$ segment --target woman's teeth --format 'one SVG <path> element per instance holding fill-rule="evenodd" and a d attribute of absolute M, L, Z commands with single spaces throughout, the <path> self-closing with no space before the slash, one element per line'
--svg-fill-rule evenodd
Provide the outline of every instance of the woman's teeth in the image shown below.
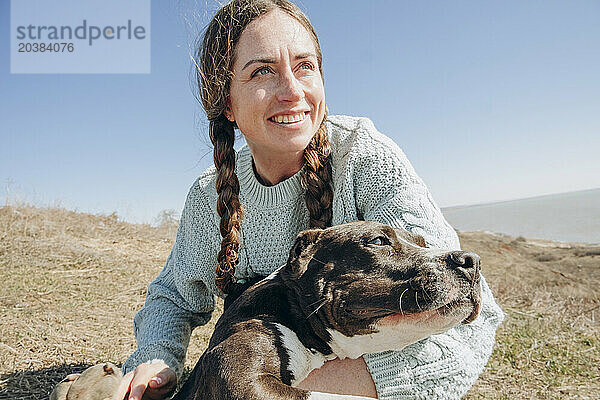
<path fill-rule="evenodd" d="M 280 123 L 292 123 L 300 121 L 304 119 L 305 117 L 305 113 L 297 113 L 299 114 L 289 115 L 282 115 L 271 117 L 270 119 L 275 122 Z"/>

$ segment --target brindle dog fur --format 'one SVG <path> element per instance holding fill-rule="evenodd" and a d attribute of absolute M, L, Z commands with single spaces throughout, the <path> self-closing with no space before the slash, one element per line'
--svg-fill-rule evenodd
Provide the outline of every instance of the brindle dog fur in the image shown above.
<path fill-rule="evenodd" d="M 443 332 L 461 323 L 470 323 L 479 313 L 480 301 L 479 257 L 474 253 L 426 248 L 423 238 L 400 229 L 395 229 L 379 223 L 360 221 L 336 226 L 322 230 L 307 230 L 298 235 L 285 265 L 241 294 L 226 309 L 218 321 L 206 351 L 198 361 L 188 380 L 176 396 L 176 400 L 208 399 L 221 400 L 258 399 L 326 399 L 359 398 L 306 391 L 293 386 L 326 361 L 336 358 L 357 358 L 364 354 L 387 350 L 399 350 L 430 335 Z"/>

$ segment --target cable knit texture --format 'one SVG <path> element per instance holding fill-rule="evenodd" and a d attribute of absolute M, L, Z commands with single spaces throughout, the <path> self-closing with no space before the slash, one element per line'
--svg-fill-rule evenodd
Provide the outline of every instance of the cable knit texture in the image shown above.
<path fill-rule="evenodd" d="M 155 359 L 163 359 L 180 377 L 192 328 L 207 323 L 215 306 L 215 294 L 220 294 L 215 284 L 216 257 L 220 246 L 219 217 L 216 211 L 215 168 L 210 166 L 194 183 L 187 197 L 174 246 L 161 273 L 149 286 L 145 305 L 134 318 L 134 331 L 139 347 L 122 366 L 125 374 L 139 364 Z M 445 220 L 422 180 L 417 175 L 404 154 L 393 141 L 377 131 L 369 119 L 344 116 L 329 116 L 327 129 L 332 148 L 333 189 L 333 225 L 362 219 L 377 221 L 422 235 L 429 246 L 450 249 L 460 249 L 457 234 Z M 486 282 L 482 280 L 482 312 L 475 321 L 414 344 L 402 350 L 365 355 L 364 359 L 373 378 L 380 399 L 454 399 L 463 396 L 482 371 L 491 353 L 496 329 L 503 319 L 503 313 L 495 302 Z M 267 187 L 260 184 L 253 173 L 251 152 L 245 145 L 236 154 L 236 173 L 240 182 L 240 200 L 245 212 L 241 227 L 240 259 L 235 276 L 241 279 L 268 274 L 285 263 L 295 236 L 309 226 L 309 215 L 305 205 L 301 176 L 303 170 L 275 186 Z"/>

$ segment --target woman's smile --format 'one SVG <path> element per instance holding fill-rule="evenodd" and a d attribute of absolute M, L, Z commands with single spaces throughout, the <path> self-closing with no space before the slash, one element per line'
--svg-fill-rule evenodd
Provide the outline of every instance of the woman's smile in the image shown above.
<path fill-rule="evenodd" d="M 268 120 L 278 125 L 289 126 L 294 127 L 299 125 L 307 119 L 309 112 L 303 112 L 299 112 L 286 114 L 280 114 L 272 116 Z"/>

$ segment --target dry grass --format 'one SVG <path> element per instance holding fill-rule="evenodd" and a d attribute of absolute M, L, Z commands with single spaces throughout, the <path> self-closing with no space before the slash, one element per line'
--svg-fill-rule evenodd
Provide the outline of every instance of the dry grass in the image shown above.
<path fill-rule="evenodd" d="M 167 222 L 158 228 L 119 222 L 115 215 L 101 216 L 77 213 L 61 209 L 42 209 L 26 206 L 0 208 L 0 277 L 3 285 L 0 294 L 0 399 L 47 399 L 53 385 L 65 375 L 101 361 L 121 362 L 136 348 L 131 326 L 133 316 L 143 303 L 147 284 L 158 274 L 171 247 L 176 227 Z M 571 246 L 478 233 L 461 234 L 463 247 L 477 252 L 483 257 L 485 274 L 500 303 L 508 315 L 498 334 L 498 343 L 486 371 L 468 395 L 468 399 L 561 398 L 600 398 L 600 344 L 599 315 L 600 251 L 597 247 Z M 204 348 L 214 325 L 210 324 L 195 331 L 188 355 L 188 365 L 192 366 Z"/>
<path fill-rule="evenodd" d="M 497 334 L 497 344 L 486 371 L 468 395 L 467 399 L 600 399 L 600 292 L 598 288 L 600 281 L 600 257 L 594 255 L 599 247 L 530 240 L 477 233 L 463 233 L 460 238 L 463 248 L 474 250 L 480 254 L 484 263 L 484 273 L 507 317 Z"/>

